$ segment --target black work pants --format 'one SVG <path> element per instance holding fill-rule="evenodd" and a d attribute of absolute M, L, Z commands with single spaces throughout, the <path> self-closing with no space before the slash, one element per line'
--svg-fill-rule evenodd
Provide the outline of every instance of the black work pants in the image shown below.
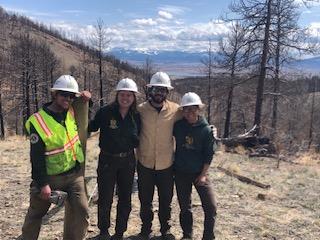
<path fill-rule="evenodd" d="M 126 231 L 127 227 L 128 218 L 131 211 L 131 197 L 135 168 L 135 163 L 136 165 L 134 154 L 126 157 L 113 157 L 100 153 L 99 158 L 99 162 L 97 172 L 98 192 L 99 196 L 98 201 L 98 227 L 101 232 L 107 232 L 110 226 L 110 215 L 114 192 L 115 184 L 117 184 L 118 196 L 117 213 L 116 220 L 115 233 L 122 234 Z"/>
<path fill-rule="evenodd" d="M 210 240 L 214 239 L 214 229 L 216 213 L 216 204 L 213 191 L 211 186 L 208 180 L 204 185 L 199 185 L 195 184 L 195 180 L 200 174 L 187 173 L 175 171 L 175 182 L 178 200 L 180 208 L 180 224 L 182 228 L 184 236 L 192 236 L 193 224 L 192 207 L 191 203 L 192 185 L 195 187 L 199 195 L 204 213 L 205 218 L 204 221 L 204 225 L 203 240 Z"/>
<path fill-rule="evenodd" d="M 153 217 L 154 217 L 152 205 L 153 198 L 155 187 L 156 185 L 158 192 L 159 204 L 159 208 L 158 215 L 161 227 L 160 232 L 165 235 L 170 229 L 169 221 L 171 214 L 171 203 L 173 195 L 173 171 L 172 167 L 162 170 L 156 170 L 147 168 L 138 163 L 137 172 L 138 170 L 138 184 L 139 198 L 141 206 L 140 211 L 140 216 L 142 221 L 142 225 L 141 232 L 147 235 L 151 233 L 152 223 Z"/>

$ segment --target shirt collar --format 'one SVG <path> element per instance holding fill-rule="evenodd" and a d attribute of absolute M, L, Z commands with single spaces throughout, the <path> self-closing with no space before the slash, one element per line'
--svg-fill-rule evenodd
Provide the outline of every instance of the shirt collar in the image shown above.
<path fill-rule="evenodd" d="M 168 103 L 166 99 L 163 104 L 162 108 L 160 112 L 163 111 L 167 110 L 168 108 Z M 154 106 L 153 107 L 150 101 L 148 101 L 149 107 L 155 110 L 156 110 Z"/>

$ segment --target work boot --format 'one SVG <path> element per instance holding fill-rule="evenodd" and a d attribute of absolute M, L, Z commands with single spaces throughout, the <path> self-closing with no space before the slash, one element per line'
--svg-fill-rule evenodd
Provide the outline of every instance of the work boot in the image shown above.
<path fill-rule="evenodd" d="M 110 240 L 110 235 L 108 231 L 104 232 L 100 232 L 100 234 L 96 236 L 96 238 L 94 239 L 99 240 Z"/>
<path fill-rule="evenodd" d="M 206 237 L 208 236 L 203 236 L 202 240 L 214 240 L 215 239 L 215 235 L 213 234 L 212 236 Z"/>
<path fill-rule="evenodd" d="M 111 236 L 110 240 L 123 240 L 123 233 L 115 233 L 115 234 Z"/>
<path fill-rule="evenodd" d="M 161 239 L 164 240 L 175 240 L 175 238 L 173 234 L 169 233 L 164 233 L 166 234 L 162 234 Z"/>
<path fill-rule="evenodd" d="M 134 239 L 139 240 L 150 240 L 151 238 L 150 234 L 145 233 L 141 232 L 136 236 L 136 238 Z"/>
<path fill-rule="evenodd" d="M 183 240 L 192 240 L 192 235 L 190 234 L 186 234 L 184 233 L 182 238 L 180 239 Z"/>

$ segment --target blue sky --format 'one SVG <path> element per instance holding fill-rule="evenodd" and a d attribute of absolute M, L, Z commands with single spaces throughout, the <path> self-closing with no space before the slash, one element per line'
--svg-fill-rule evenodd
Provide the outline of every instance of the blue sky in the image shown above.
<path fill-rule="evenodd" d="M 60 29 L 71 35 L 76 34 L 84 39 L 88 39 L 94 30 L 94 26 L 98 18 L 102 18 L 111 37 L 110 48 L 122 48 L 146 51 L 169 50 L 204 51 L 208 43 L 208 38 L 215 40 L 227 32 L 227 25 L 219 20 L 219 16 L 227 10 L 231 0 L 179 0 L 173 1 L 137 0 L 114 0 L 104 1 L 92 0 L 88 1 L 82 0 L 0 0 L 0 6 L 9 11 L 15 12 Z M 320 0 L 316 0 L 312 7 L 308 8 L 302 6 L 301 11 L 300 24 L 309 27 L 314 35 L 319 35 L 320 31 Z"/>

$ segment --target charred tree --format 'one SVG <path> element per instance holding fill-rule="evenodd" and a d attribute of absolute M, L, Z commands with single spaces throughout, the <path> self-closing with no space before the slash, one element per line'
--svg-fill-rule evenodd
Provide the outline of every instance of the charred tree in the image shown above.
<path fill-rule="evenodd" d="M 209 125 L 211 122 L 211 108 L 213 96 L 212 90 L 213 86 L 212 86 L 214 62 L 214 56 L 213 51 L 211 38 L 208 43 L 208 48 L 206 53 L 206 57 L 201 60 L 202 65 L 203 63 L 204 68 L 204 72 L 206 76 L 207 80 L 207 94 L 206 92 L 207 98 L 207 118 Z"/>
<path fill-rule="evenodd" d="M 104 52 L 107 48 L 111 40 L 107 35 L 107 33 L 105 25 L 102 19 L 98 19 L 96 24 L 95 26 L 95 30 L 92 39 L 92 43 L 96 51 L 97 56 L 98 60 L 98 65 L 99 85 L 99 97 L 100 97 L 99 101 L 100 107 L 104 105 L 104 91 L 107 91 L 107 89 L 104 89 L 104 85 L 103 83 L 104 77 L 103 66 Z"/>

